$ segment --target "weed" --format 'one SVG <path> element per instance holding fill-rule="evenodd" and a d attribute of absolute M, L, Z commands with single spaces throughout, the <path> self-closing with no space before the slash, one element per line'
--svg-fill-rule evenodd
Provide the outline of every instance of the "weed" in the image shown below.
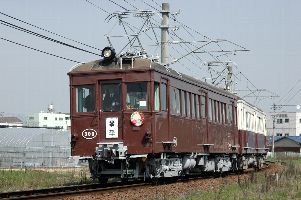
<path fill-rule="evenodd" d="M 88 181 L 86 174 L 82 171 L 78 176 L 78 172 L 72 171 L 54 172 L 38 170 L 31 170 L 25 169 L 27 170 L 0 170 L 0 192 L 9 191 L 24 190 L 45 188 L 68 185 L 83 183 L 87 183 Z"/>

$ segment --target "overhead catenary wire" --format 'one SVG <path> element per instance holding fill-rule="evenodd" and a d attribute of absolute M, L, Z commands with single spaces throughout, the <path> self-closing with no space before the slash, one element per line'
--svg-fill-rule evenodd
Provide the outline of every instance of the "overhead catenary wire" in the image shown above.
<path fill-rule="evenodd" d="M 127 11 L 129 11 L 129 9 L 125 8 L 125 7 L 120 5 L 120 4 L 117 3 L 112 0 L 107 0 L 114 4 Z"/>
<path fill-rule="evenodd" d="M 104 9 L 100 7 L 88 0 L 83 0 L 85 1 L 94 7 L 98 9 L 107 14 L 111 14 L 109 12 Z"/>
<path fill-rule="evenodd" d="M 178 43 L 181 47 L 182 50 L 186 51 L 187 54 L 183 57 L 176 47 L 175 49 L 172 45 L 171 48 L 175 51 L 181 56 L 179 60 L 175 59 L 178 63 L 180 59 L 184 58 L 191 63 L 195 65 L 196 65 L 193 61 L 185 56 L 191 56 L 202 62 L 203 62 L 202 58 L 201 58 L 196 54 L 194 54 L 194 50 L 191 48 L 200 48 L 196 45 L 192 44 L 188 44 L 185 42 L 183 42 L 183 44 L 179 43 Z M 174 40 L 173 36 L 178 38 L 180 41 L 184 41 L 173 29 L 170 29 L 170 37 Z M 158 12 L 160 12 L 161 11 L 148 3 L 149 2 L 143 1 L 143 3 L 150 7 L 150 8 L 155 10 Z M 211 52 L 207 51 L 203 51 L 209 54 L 214 60 L 219 61 L 220 61 L 218 57 L 219 56 L 214 56 Z M 194 38 L 190 30 L 189 32 L 184 26 L 184 30 L 193 38 Z M 155 26 L 160 27 L 160 25 L 155 19 L 156 23 L 154 23 Z M 220 45 L 217 43 L 222 52 L 224 53 L 224 52 Z M 125 1 L 127 3 L 131 6 L 133 7 L 133 5 Z M 205 38 L 209 38 L 211 40 L 209 37 L 205 37 Z M 124 7 L 118 6 L 122 8 Z M 174 16 L 174 20 L 176 19 Z M 208 41 L 204 41 L 204 42 L 208 42 Z M 158 5 L 160 4 L 155 3 Z M 174 61 L 170 62 L 173 63 Z M 155 34 L 154 34 L 155 36 L 157 35 Z M 190 68 L 189 71 L 191 71 Z M 186 65 L 181 65 L 184 66 Z M 185 68 L 187 69 L 186 66 Z M 127 10 L 129 10 L 128 8 Z M 220 74 L 219 75 L 220 77 Z"/>
<path fill-rule="evenodd" d="M 0 14 L 7 17 L 20 22 L 30 26 L 46 32 L 54 35 L 68 40 L 82 45 L 93 49 L 101 51 L 101 49 L 97 48 L 92 46 L 76 40 L 66 37 L 60 34 L 58 34 L 54 32 L 38 26 L 33 24 L 17 18 L 2 12 L 0 12 Z"/>
<path fill-rule="evenodd" d="M 48 55 L 62 59 L 76 63 L 83 63 L 72 59 L 71 59 L 61 56 L 57 55 L 41 50 L 40 50 L 36 48 L 31 47 L 17 42 L 15 42 L 11 40 L 1 37 L 0 38 L 1 40 L 14 44 L 20 46 L 33 50 L 38 52 L 43 53 L 47 55 Z"/>
<path fill-rule="evenodd" d="M 99 56 L 101 55 L 81 48 L 79 47 L 74 46 L 66 43 L 49 37 L 32 31 L 16 25 L 3 20 L 0 20 L 0 24 L 1 24 L 8 27 L 24 32 L 46 40 L 65 46 L 88 53 Z"/>
<path fill-rule="evenodd" d="M 104 14 L 108 14 L 108 15 L 107 19 L 111 19 L 114 14 L 113 15 L 107 11 L 100 7 L 88 0 L 83 0 L 85 1 L 91 5 L 95 8 L 96 8 L 100 11 L 106 13 Z M 123 20 L 122 23 L 124 23 L 132 32 L 139 31 L 140 31 L 140 28 L 137 27 Z M 152 38 L 149 34 L 145 33 L 146 37 L 151 41 L 154 42 Z M 118 5 L 115 1 L 115 5 L 117 5 L 118 7 L 119 3 Z M 129 11 L 127 8 L 126 11 Z M 113 1 L 109 1 L 112 2 L 113 4 Z M 108 34 L 107 37 L 109 37 Z M 116 14 L 115 15 L 116 17 Z"/>
<path fill-rule="evenodd" d="M 218 40 L 213 40 L 209 37 L 200 33 L 200 32 L 190 27 L 176 19 L 175 15 L 171 15 L 173 20 L 178 23 L 180 24 L 184 31 L 186 31 L 190 37 L 192 37 L 195 41 L 195 37 L 193 33 L 197 33 L 196 34 L 201 36 L 207 40 L 207 42 L 211 42 L 209 44 L 216 44 L 220 51 L 216 51 L 217 52 L 212 51 L 204 50 L 204 53 L 207 53 L 213 60 L 217 61 L 221 61 L 220 57 L 225 55 L 228 59 L 229 58 L 228 54 L 236 51 L 229 51 L 225 52 L 220 44 Z M 203 62 L 203 59 L 193 52 L 197 49 L 203 48 L 197 45 L 192 43 L 190 44 L 184 42 L 183 44 L 179 43 L 179 46 L 180 44 L 182 50 L 186 51 L 186 54 L 181 56 L 176 60 L 178 61 L 184 58 L 190 62 L 194 64 L 196 63 L 192 62 L 193 61 L 185 56 L 191 56 L 202 62 Z M 158 3 L 152 0 L 152 2 L 156 4 L 155 6 L 151 5 L 150 3 L 144 0 L 142 2 L 146 5 L 155 10 L 159 12 L 161 11 L 155 7 L 160 6 Z M 117 6 L 126 11 L 130 11 L 131 9 L 112 0 L 107 0 Z M 180 41 L 184 41 L 174 30 L 170 29 L 170 36 L 173 40 L 174 38 L 172 37 L 177 37 Z M 227 40 L 222 40 L 228 43 L 240 48 L 245 51 L 247 51 L 247 49 L 246 48 L 231 41 Z M 245 75 L 241 73 L 241 74 L 247 81 L 249 83 L 255 88 L 257 89 L 257 88 Z M 125 0 L 123 0 L 124 2 L 135 9 L 137 9 L 137 7 Z M 223 74 L 225 70 L 221 72 L 217 74 L 219 75 L 215 78 L 218 83 L 217 79 Z M 177 48 L 171 47 L 171 48 L 180 55 L 182 54 L 176 49 Z M 152 21 L 151 24 L 152 24 L 159 27 L 161 25 L 157 22 L 153 23 Z M 218 53 L 220 52 L 222 54 L 217 56 L 218 55 L 212 54 L 214 53 Z M 235 74 L 233 76 L 237 78 Z M 151 26 L 153 30 L 153 26 L 151 25 Z M 128 36 L 128 32 L 126 32 L 127 34 Z M 157 42 L 158 44 L 158 39 Z"/>
<path fill-rule="evenodd" d="M 290 94 L 298 84 L 299 82 L 300 84 L 301 79 L 300 79 L 295 82 L 295 83 L 285 95 L 280 99 L 279 99 L 278 103 L 279 102 L 278 104 L 283 104 L 283 102 L 287 101 L 289 98 L 291 94 Z"/>

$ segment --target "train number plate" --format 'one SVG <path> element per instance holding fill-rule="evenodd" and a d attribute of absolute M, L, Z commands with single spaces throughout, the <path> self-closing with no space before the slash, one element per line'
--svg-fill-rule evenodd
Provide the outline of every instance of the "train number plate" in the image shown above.
<path fill-rule="evenodd" d="M 82 137 L 83 137 L 88 140 L 92 140 L 93 139 L 97 136 L 97 132 L 93 129 L 85 129 L 82 133 Z"/>

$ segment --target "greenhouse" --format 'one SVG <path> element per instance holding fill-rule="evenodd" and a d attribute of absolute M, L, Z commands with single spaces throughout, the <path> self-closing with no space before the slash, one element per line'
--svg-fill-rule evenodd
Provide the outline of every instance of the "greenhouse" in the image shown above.
<path fill-rule="evenodd" d="M 0 128 L 0 168 L 16 168 L 39 167 L 71 167 L 75 165 L 74 159 L 71 157 L 70 150 L 70 132 L 56 129 L 34 128 Z"/>

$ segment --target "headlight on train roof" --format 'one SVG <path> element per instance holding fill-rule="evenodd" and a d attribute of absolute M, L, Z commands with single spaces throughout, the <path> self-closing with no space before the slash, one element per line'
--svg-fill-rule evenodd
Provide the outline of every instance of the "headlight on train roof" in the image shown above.
<path fill-rule="evenodd" d="M 105 47 L 102 51 L 102 52 L 101 56 L 104 57 L 105 60 L 113 60 L 111 59 L 115 58 L 116 53 L 115 52 L 114 48 L 109 47 Z"/>

